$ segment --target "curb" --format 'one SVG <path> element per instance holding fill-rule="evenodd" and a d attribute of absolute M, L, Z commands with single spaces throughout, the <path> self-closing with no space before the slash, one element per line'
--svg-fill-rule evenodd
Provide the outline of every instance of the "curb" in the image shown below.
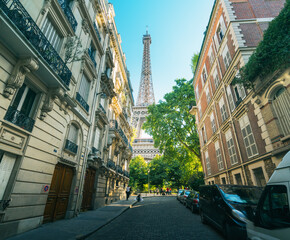
<path fill-rule="evenodd" d="M 122 214 L 126 211 L 134 206 L 137 202 L 138 201 L 135 201 L 127 207 L 122 210 L 119 214 L 114 217 L 110 219 L 105 223 L 94 230 L 86 234 L 79 235 L 74 239 L 79 240 L 83 240 L 85 239 L 99 230 L 110 223 L 111 222 Z"/>

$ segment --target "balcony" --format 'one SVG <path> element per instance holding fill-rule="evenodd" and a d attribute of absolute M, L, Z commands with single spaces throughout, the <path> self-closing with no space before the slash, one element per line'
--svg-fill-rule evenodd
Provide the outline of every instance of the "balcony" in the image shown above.
<path fill-rule="evenodd" d="M 77 145 L 74 143 L 67 139 L 66 141 L 65 148 L 67 150 L 72 153 L 76 154 L 78 150 L 78 145 Z"/>
<path fill-rule="evenodd" d="M 96 69 L 97 64 L 95 60 L 95 52 L 91 47 L 89 48 L 88 49 L 88 54 L 90 57 L 90 58 L 92 61 Z"/>
<path fill-rule="evenodd" d="M 107 165 L 107 167 L 112 168 L 110 169 L 116 170 L 116 167 L 115 162 L 111 161 L 113 160 L 108 160 Z"/>
<path fill-rule="evenodd" d="M 106 115 L 106 112 L 104 108 L 100 103 L 99 106 L 99 107 L 104 114 Z"/>
<path fill-rule="evenodd" d="M 124 172 L 124 176 L 128 177 L 129 178 L 130 177 L 129 172 L 125 170 Z"/>
<path fill-rule="evenodd" d="M 101 37 L 98 29 L 94 21 L 94 28 L 98 37 L 98 38 L 101 43 Z"/>
<path fill-rule="evenodd" d="M 87 103 L 79 93 L 77 91 L 76 98 L 76 99 L 84 109 L 88 112 L 89 112 L 89 105 Z"/>
<path fill-rule="evenodd" d="M 121 166 L 117 165 L 116 167 L 116 171 L 121 174 L 123 174 L 123 171 Z"/>
<path fill-rule="evenodd" d="M 128 140 L 126 136 L 121 128 L 119 128 L 119 133 L 122 139 L 126 145 L 130 144 L 128 142 Z"/>
<path fill-rule="evenodd" d="M 0 0 L 0 8 L 15 25 L 19 30 L 38 52 L 38 53 L 48 64 L 53 72 L 58 75 L 62 83 L 68 88 L 69 86 L 72 73 L 71 72 L 48 40 L 37 25 L 33 20 L 29 14 L 22 5 L 19 0 Z M 25 47 L 21 47 L 21 43 L 17 43 L 16 46 L 14 41 L 14 46 L 12 46 L 12 49 L 17 49 L 19 54 L 27 54 Z M 6 40 L 8 44 L 12 42 L 15 37 L 12 33 L 8 32 L 8 34 L 0 37 Z M 40 66 L 39 73 L 46 72 L 45 68 L 41 72 L 42 66 Z M 44 80 L 48 75 L 47 73 L 45 76 L 41 76 Z M 51 81 L 51 77 L 48 77 L 48 82 Z M 19 46 L 19 48 L 16 47 Z"/>
<path fill-rule="evenodd" d="M 75 31 L 77 26 L 77 22 L 70 8 L 67 0 L 58 0 L 59 3 L 63 11 L 66 16 L 66 17 L 71 25 L 72 28 L 75 33 Z"/>
<path fill-rule="evenodd" d="M 118 128 L 118 124 L 117 120 L 110 120 L 110 128 L 117 130 Z"/>
<path fill-rule="evenodd" d="M 27 116 L 23 113 L 14 108 L 15 107 L 10 106 L 7 111 L 5 116 L 4 119 L 14 124 L 27 131 L 32 132 L 35 121 L 31 118 Z"/>

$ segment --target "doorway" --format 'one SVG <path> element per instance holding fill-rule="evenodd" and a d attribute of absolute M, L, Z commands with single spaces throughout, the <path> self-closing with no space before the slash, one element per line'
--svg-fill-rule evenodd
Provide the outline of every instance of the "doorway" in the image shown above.
<path fill-rule="evenodd" d="M 73 176 L 73 168 L 62 164 L 58 163 L 55 168 L 48 196 L 44 213 L 44 223 L 62 219 L 65 217 L 66 212 L 68 204 L 71 187 L 72 180 Z"/>
<path fill-rule="evenodd" d="M 84 188 L 83 195 L 82 206 L 82 210 L 85 211 L 92 209 L 93 205 L 92 207 L 94 189 L 94 185 L 96 174 L 96 170 L 95 170 L 91 168 L 87 168 L 86 171 Z"/>

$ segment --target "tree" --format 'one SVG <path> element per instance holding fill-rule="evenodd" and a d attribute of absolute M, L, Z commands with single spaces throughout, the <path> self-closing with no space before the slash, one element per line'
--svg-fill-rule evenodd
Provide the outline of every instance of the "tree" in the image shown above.
<path fill-rule="evenodd" d="M 150 183 L 151 187 L 153 185 L 159 188 L 162 187 L 163 187 L 164 183 L 167 178 L 167 173 L 166 171 L 167 167 L 166 163 L 163 159 L 163 156 L 161 156 L 157 155 L 149 164 L 150 176 Z"/>
<path fill-rule="evenodd" d="M 199 140 L 196 127 L 195 117 L 189 114 L 189 111 L 192 105 L 195 105 L 194 89 L 193 87 L 192 80 L 188 81 L 184 79 L 175 80 L 176 84 L 173 88 L 173 92 L 167 93 L 164 97 L 165 101 L 161 101 L 157 104 L 150 105 L 148 108 L 148 115 L 143 126 L 147 133 L 153 136 L 155 147 L 159 147 L 161 151 L 165 150 L 170 147 L 177 148 L 182 145 L 200 159 Z"/>
<path fill-rule="evenodd" d="M 192 56 L 191 61 L 191 68 L 193 75 L 195 74 L 196 66 L 199 58 L 199 54 L 197 53 L 196 53 Z"/>
<path fill-rule="evenodd" d="M 140 190 L 140 191 L 144 190 L 144 185 L 148 183 L 148 178 L 147 173 L 148 175 L 148 169 L 147 164 L 142 156 L 138 155 L 137 157 L 133 158 L 130 162 L 129 166 L 130 172 L 130 183 L 132 187 L 136 190 Z"/>

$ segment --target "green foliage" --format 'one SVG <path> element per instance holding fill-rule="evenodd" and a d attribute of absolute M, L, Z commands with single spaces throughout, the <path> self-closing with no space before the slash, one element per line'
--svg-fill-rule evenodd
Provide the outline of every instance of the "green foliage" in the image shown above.
<path fill-rule="evenodd" d="M 192 80 L 188 81 L 184 79 L 175 80 L 176 84 L 173 88 L 173 92 L 167 93 L 164 97 L 165 101 L 161 101 L 157 104 L 150 105 L 148 108 L 148 114 L 147 119 L 143 126 L 147 133 L 153 136 L 155 147 L 159 147 L 161 151 L 171 147 L 178 148 L 182 145 L 198 157 L 200 159 L 199 140 L 196 128 L 195 117 L 194 117 L 188 113 L 192 105 L 195 105 L 194 89 L 193 87 Z"/>
<path fill-rule="evenodd" d="M 256 50 L 251 56 L 248 62 L 245 66 L 240 69 L 240 76 L 234 79 L 234 83 L 238 83 L 243 84 L 246 88 L 253 89 L 254 87 L 254 81 L 258 78 L 262 79 L 266 76 L 278 70 L 282 70 L 290 66 L 290 4 L 290 0 L 287 0 L 285 6 L 280 13 L 269 25 L 268 29 L 265 31 L 263 40 L 261 41 Z"/>
<path fill-rule="evenodd" d="M 147 175 L 148 173 L 148 169 L 147 164 L 142 156 L 139 155 L 131 160 L 130 163 L 129 167 L 130 171 L 130 184 L 133 188 L 134 190 L 138 190 L 143 191 L 145 187 L 144 185 L 148 183 L 148 179 Z"/>
<path fill-rule="evenodd" d="M 166 171 L 168 166 L 167 166 L 166 162 L 163 161 L 163 157 L 157 155 L 149 164 L 150 173 L 149 174 L 149 179 L 151 187 L 152 185 L 157 187 L 159 188 L 164 186 L 165 181 L 167 178 L 167 171 Z"/>
<path fill-rule="evenodd" d="M 199 55 L 200 54 L 196 53 L 192 56 L 191 61 L 191 69 L 194 76 L 195 72 L 199 56 Z"/>

